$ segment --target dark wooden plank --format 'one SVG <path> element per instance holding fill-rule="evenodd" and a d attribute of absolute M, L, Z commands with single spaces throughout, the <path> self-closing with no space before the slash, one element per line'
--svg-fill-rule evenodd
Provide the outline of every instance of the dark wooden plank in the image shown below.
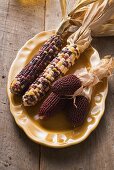
<path fill-rule="evenodd" d="M 31 4 L 23 4 L 21 0 L 1 0 L 0 3 L 0 116 L 1 114 L 0 123 L 0 170 L 29 170 L 33 169 L 34 170 L 38 170 L 40 166 L 39 163 L 39 145 L 36 144 L 29 140 L 22 130 L 19 129 L 14 121 L 9 109 L 9 105 L 6 93 L 6 89 L 7 77 L 10 66 L 15 57 L 17 52 L 26 41 L 37 33 L 43 30 L 44 30 L 44 8 L 45 4 L 44 0 L 40 0 Z"/>

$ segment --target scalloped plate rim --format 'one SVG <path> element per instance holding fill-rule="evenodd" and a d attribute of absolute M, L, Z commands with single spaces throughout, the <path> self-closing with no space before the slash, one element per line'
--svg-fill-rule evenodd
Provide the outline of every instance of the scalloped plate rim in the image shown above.
<path fill-rule="evenodd" d="M 9 88 L 8 85 L 8 81 L 7 83 L 7 93 L 9 101 L 11 114 L 12 114 L 16 123 L 24 132 L 29 138 L 30 139 L 34 142 L 38 144 L 41 144 L 49 147 L 56 148 L 63 148 L 74 145 L 78 144 L 85 140 L 97 127 L 104 113 L 105 109 L 105 103 L 108 91 L 108 81 L 107 83 L 107 87 L 105 91 L 104 100 L 102 108 L 102 111 L 99 117 L 92 128 L 87 131 L 89 132 L 85 134 L 80 140 L 75 142 L 76 141 L 74 141 L 70 143 L 64 142 L 64 145 L 63 143 L 59 144 L 56 143 L 55 145 L 54 142 L 52 146 L 52 142 L 46 141 L 46 142 L 42 140 L 41 142 L 38 137 L 37 139 L 34 138 L 36 138 L 32 133 L 31 135 L 27 128 L 20 123 L 13 112 L 11 106 L 10 97 L 8 93 Z M 34 38 L 43 33 L 50 32 L 54 32 L 54 30 L 50 30 L 48 31 L 43 31 L 37 34 L 32 38 L 27 41 L 18 52 L 15 59 L 14 60 L 11 65 L 8 76 L 8 80 L 9 80 L 10 73 L 13 66 L 20 53 L 20 52 L 28 42 L 31 42 L 29 41 L 36 39 Z M 92 48 L 94 49 L 93 46 Z"/>

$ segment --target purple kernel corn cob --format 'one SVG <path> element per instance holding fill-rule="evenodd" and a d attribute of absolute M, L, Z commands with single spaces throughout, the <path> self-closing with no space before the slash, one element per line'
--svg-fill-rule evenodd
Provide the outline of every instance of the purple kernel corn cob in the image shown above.
<path fill-rule="evenodd" d="M 51 88 L 54 93 L 61 95 L 73 95 L 75 91 L 79 89 L 82 85 L 82 84 L 79 78 L 78 78 L 74 75 L 68 75 L 64 77 L 59 79 L 54 83 L 53 82 L 52 88 Z"/>
<path fill-rule="evenodd" d="M 10 89 L 12 93 L 17 94 L 21 94 L 25 92 L 28 88 L 35 80 L 43 71 L 53 58 L 55 58 L 61 49 L 63 45 L 63 40 L 61 36 L 59 35 L 53 35 L 42 47 L 39 51 L 37 55 L 35 56 L 34 57 L 22 70 L 15 78 L 11 84 Z"/>
<path fill-rule="evenodd" d="M 67 105 L 67 109 L 66 109 L 68 117 L 71 122 L 73 126 L 73 127 L 77 127 L 82 125 L 87 115 L 87 114 L 89 107 L 89 100 L 84 96 L 77 96 L 76 99 L 75 105 L 73 103 L 73 98 L 72 100 L 68 100 Z M 76 104 L 77 107 L 75 107 Z"/>
<path fill-rule="evenodd" d="M 23 97 L 23 104 L 26 106 L 30 106 L 34 105 L 44 97 L 46 93 L 50 88 L 53 82 L 57 80 L 59 78 L 65 75 L 72 65 L 73 66 L 75 63 L 76 59 L 78 59 L 79 55 L 79 53 L 77 47 L 74 45 L 69 45 L 65 47 L 62 50 L 52 61 L 46 68 L 42 74 L 41 74 L 39 78 L 37 78 L 35 82 L 30 86 L 28 90 Z"/>
<path fill-rule="evenodd" d="M 64 104 L 64 100 L 61 99 L 60 96 L 52 92 L 43 103 L 41 106 L 38 114 L 40 118 L 41 117 L 43 119 L 45 119 L 53 115 L 55 111 L 59 110 L 59 108 L 61 108 Z"/>

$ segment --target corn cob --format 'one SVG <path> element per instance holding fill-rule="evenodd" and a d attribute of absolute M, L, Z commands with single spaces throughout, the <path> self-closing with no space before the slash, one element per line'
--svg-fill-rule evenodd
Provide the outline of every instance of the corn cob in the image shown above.
<path fill-rule="evenodd" d="M 43 103 L 40 108 L 38 115 L 39 115 L 39 119 L 46 119 L 53 115 L 55 112 L 56 111 L 57 111 L 62 108 L 64 107 L 65 101 L 64 99 L 60 99 L 62 98 L 58 95 L 52 92 Z"/>
<path fill-rule="evenodd" d="M 15 78 L 12 83 L 10 87 L 11 92 L 15 94 L 20 94 L 24 92 L 28 89 L 28 88 L 35 80 L 46 67 L 53 58 L 58 54 L 61 49 L 63 44 L 63 40 L 61 35 L 57 34 L 55 35 L 53 35 L 42 47 L 39 51 L 39 53 L 35 56 L 34 57 L 22 70 Z"/>
<path fill-rule="evenodd" d="M 50 88 L 53 82 L 60 77 L 64 76 L 69 69 L 69 68 L 75 64 L 76 58 L 77 60 L 79 56 L 79 52 L 76 45 L 72 44 L 74 45 L 68 45 L 62 49 L 62 50 L 58 55 L 57 57 L 53 59 L 51 63 L 47 66 L 43 73 L 41 74 L 39 78 L 37 78 L 35 82 L 30 86 L 28 90 L 23 97 L 23 104 L 26 106 L 30 106 L 34 105 L 44 97 L 46 93 Z"/>
<path fill-rule="evenodd" d="M 79 78 L 74 75 L 70 74 L 68 75 L 63 77 L 54 82 L 51 89 L 52 89 L 52 93 L 53 92 L 60 95 L 73 95 L 75 91 L 79 89 L 80 87 L 81 89 L 82 84 Z"/>
<path fill-rule="evenodd" d="M 89 108 L 89 100 L 84 96 L 83 96 L 79 95 L 81 96 L 76 96 L 75 105 L 73 103 L 73 98 L 72 100 L 68 100 L 67 104 L 65 105 L 67 106 L 66 110 L 68 117 L 71 122 L 73 126 L 73 127 L 77 127 L 82 125 L 87 115 Z"/>

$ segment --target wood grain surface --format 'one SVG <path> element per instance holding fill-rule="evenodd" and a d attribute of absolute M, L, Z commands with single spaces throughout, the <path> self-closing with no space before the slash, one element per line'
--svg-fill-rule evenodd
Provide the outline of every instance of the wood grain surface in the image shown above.
<path fill-rule="evenodd" d="M 88 139 L 82 143 L 78 145 L 63 149 L 53 149 L 38 145 L 32 142 L 24 133 L 15 123 L 9 109 L 9 105 L 6 92 L 7 77 L 9 69 L 17 53 L 17 52 L 26 41 L 37 33 L 44 30 L 55 29 L 58 25 L 61 19 L 61 14 L 59 0 L 0 0 L 0 117 L 0 170 L 112 170 L 114 167 L 114 76 L 109 81 L 109 91 L 106 103 L 106 108 L 105 113 L 99 125 L 96 130 L 92 133 Z M 108 37 L 106 38 L 97 38 L 93 40 L 93 46 L 97 48 L 101 56 L 101 57 L 108 54 L 114 54 L 114 37 Z M 76 0 L 69 1 L 68 2 L 70 8 Z"/>

